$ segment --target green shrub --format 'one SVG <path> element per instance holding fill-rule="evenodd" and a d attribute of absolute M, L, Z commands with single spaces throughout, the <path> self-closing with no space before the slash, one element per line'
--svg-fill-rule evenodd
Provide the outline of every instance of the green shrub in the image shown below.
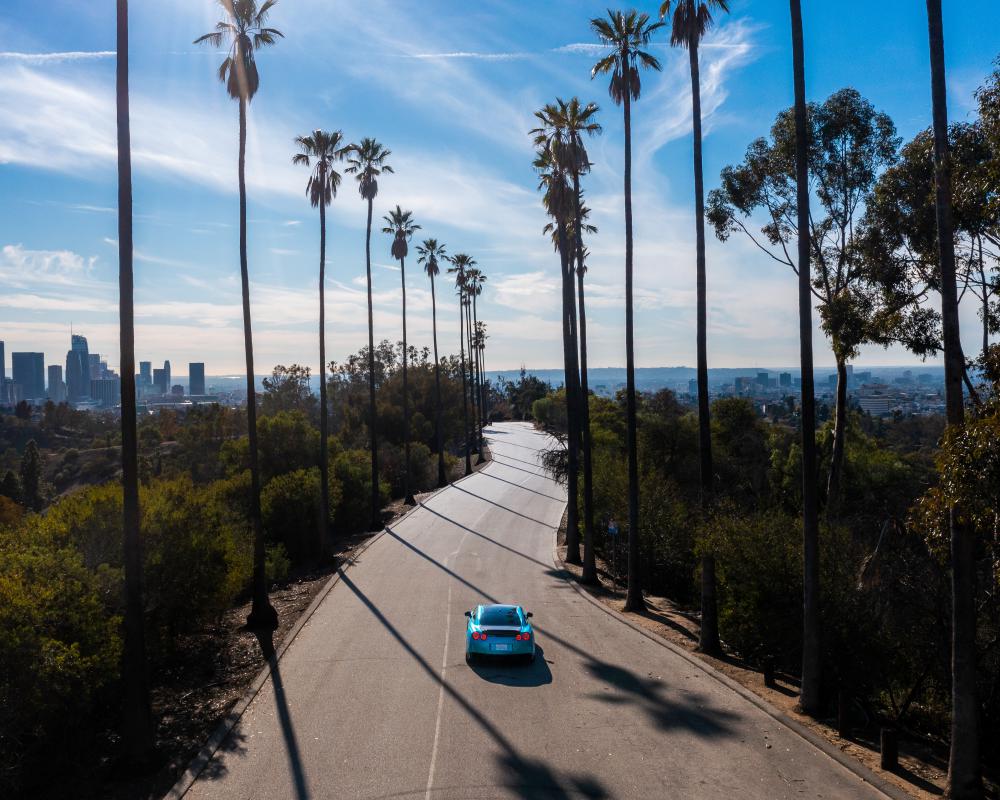
<path fill-rule="evenodd" d="M 107 613 L 101 595 L 102 589 L 98 576 L 86 568 L 78 554 L 65 547 L 54 549 L 0 537 L 0 735 L 0 795 L 19 796 L 19 778 L 29 773 L 18 766 L 52 754 L 47 752 L 54 736 L 65 741 L 64 731 L 77 731 L 90 722 L 97 696 L 116 680 L 121 649 L 118 617 Z"/>
<path fill-rule="evenodd" d="M 79 460 L 79 451 L 74 448 L 70 448 L 64 453 L 63 458 L 64 463 L 73 463 Z"/>
<path fill-rule="evenodd" d="M 334 515 L 335 530 L 338 535 L 352 533 L 367 530 L 371 521 L 371 463 L 369 450 L 352 449 L 339 451 L 335 456 L 331 453 L 331 473 L 341 485 L 342 494 Z M 380 480 L 380 505 L 385 506 L 391 498 L 388 482 Z"/>
<path fill-rule="evenodd" d="M 431 449 L 421 442 L 413 441 L 410 446 L 410 464 L 409 475 L 411 492 L 415 493 L 430 490 L 436 486 L 437 470 L 436 456 L 432 459 Z M 404 493 L 405 451 L 402 445 L 391 443 L 385 443 L 380 447 L 379 456 L 380 475 L 388 484 L 392 497 L 401 498 Z"/>
<path fill-rule="evenodd" d="M 272 478 L 261 491 L 261 505 L 263 521 L 269 540 L 272 544 L 282 544 L 292 561 L 299 562 L 318 551 L 316 544 L 319 524 L 320 476 L 318 467 L 306 470 L 302 469 Z"/>
<path fill-rule="evenodd" d="M 291 562 L 283 545 L 279 543 L 267 547 L 265 553 L 265 575 L 268 586 L 286 583 L 291 569 Z"/>

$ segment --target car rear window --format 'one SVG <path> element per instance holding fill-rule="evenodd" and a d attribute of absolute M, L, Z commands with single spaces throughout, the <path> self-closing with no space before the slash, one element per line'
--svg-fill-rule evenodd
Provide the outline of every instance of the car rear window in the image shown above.
<path fill-rule="evenodd" d="M 520 618 L 515 607 L 484 607 L 480 614 L 479 624 L 490 626 L 517 626 L 521 624 Z"/>

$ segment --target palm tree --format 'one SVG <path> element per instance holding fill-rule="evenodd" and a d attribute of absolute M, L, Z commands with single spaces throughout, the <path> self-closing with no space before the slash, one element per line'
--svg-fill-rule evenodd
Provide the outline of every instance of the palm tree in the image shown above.
<path fill-rule="evenodd" d="M 587 372 L 586 324 L 583 276 L 586 270 L 583 232 L 596 232 L 596 228 L 585 224 L 586 211 L 581 186 L 581 175 L 588 173 L 591 166 L 582 135 L 594 136 L 601 132 L 601 126 L 593 120 L 599 109 L 596 103 L 581 104 L 576 96 L 566 103 L 558 99 L 559 113 L 567 140 L 564 151 L 573 184 L 573 222 L 571 230 L 571 252 L 575 259 L 579 313 L 578 333 L 580 358 L 579 423 L 582 433 L 584 472 L 584 549 L 582 582 L 595 583 L 597 579 L 595 554 L 594 550 L 592 444 L 589 411 L 589 384 Z"/>
<path fill-rule="evenodd" d="M 479 326 L 477 311 L 477 299 L 482 293 L 488 277 L 478 268 L 467 270 L 468 292 L 470 299 L 472 319 L 471 335 L 470 354 L 475 365 L 475 388 L 477 408 L 477 440 L 479 447 L 479 455 L 476 463 L 481 463 L 485 461 L 483 454 L 484 401 L 483 378 L 480 359 L 480 343 L 478 339 Z"/>
<path fill-rule="evenodd" d="M 808 154 L 809 142 L 804 70 L 803 31 L 800 0 L 790 0 L 795 106 L 798 257 L 798 281 L 801 388 L 801 415 L 803 523 L 803 657 L 799 705 L 804 712 L 815 716 L 820 710 L 821 666 L 819 601 L 819 554 L 817 469 L 815 435 L 815 403 L 812 336 L 812 288 L 810 284 L 810 228 Z"/>
<path fill-rule="evenodd" d="M 404 504 L 415 505 L 410 483 L 410 442 L 407 365 L 408 357 L 407 348 L 405 271 L 405 258 L 408 253 L 408 243 L 414 232 L 422 227 L 412 222 L 412 212 L 402 210 L 398 204 L 393 212 L 383 218 L 386 223 L 383 232 L 394 236 L 391 251 L 392 256 L 399 260 L 401 271 L 402 305 L 403 355 L 402 364 L 403 380 L 404 440 L 405 459 L 404 480 Z"/>
<path fill-rule="evenodd" d="M 438 353 L 436 326 L 436 308 L 435 277 L 440 274 L 439 261 L 446 258 L 446 252 L 444 244 L 439 244 L 435 238 L 429 238 L 417 247 L 418 256 L 418 263 L 423 264 L 426 273 L 430 279 L 432 291 L 432 318 L 433 340 L 435 367 L 435 403 L 436 407 L 435 430 L 435 437 L 438 454 L 438 488 L 443 487 L 447 484 L 445 469 L 442 423 L 442 413 L 440 379 L 440 365 Z"/>
<path fill-rule="evenodd" d="M 256 420 L 256 401 L 247 248 L 246 184 L 245 179 L 247 108 L 258 90 L 260 81 L 255 56 L 257 49 L 275 44 L 283 35 L 279 30 L 266 26 L 269 13 L 278 0 L 267 0 L 258 7 L 256 0 L 218 0 L 226 14 L 226 19 L 217 23 L 216 30 L 194 40 L 217 49 L 229 42 L 228 54 L 218 69 L 218 77 L 226 86 L 229 96 L 239 102 L 239 143 L 238 176 L 240 211 L 240 256 L 247 392 L 248 442 L 251 479 L 251 518 L 254 536 L 254 556 L 252 606 L 247 622 L 249 628 L 257 630 L 273 630 L 277 625 L 277 614 L 268 599 L 265 571 L 264 535 L 260 505 L 260 480 Z"/>
<path fill-rule="evenodd" d="M 533 165 L 540 176 L 539 188 L 544 190 L 543 203 L 554 222 L 545 226 L 543 232 L 553 231 L 555 235 L 555 247 L 560 256 L 562 287 L 562 319 L 567 425 L 567 507 L 566 562 L 580 564 L 578 507 L 579 439 L 577 390 L 579 378 L 576 341 L 575 292 L 572 275 L 573 250 L 570 245 L 568 232 L 573 220 L 573 203 L 567 166 L 567 134 L 558 104 L 548 104 L 534 114 L 541 125 L 530 131 L 538 151 Z"/>
<path fill-rule="evenodd" d="M 953 800 L 979 799 L 983 793 L 979 756 L 976 652 L 975 549 L 974 529 L 960 516 L 958 509 L 952 508 L 949 513 L 952 565 L 952 721 L 947 796 Z M 950 155 L 949 151 L 944 43 L 941 0 L 927 0 L 933 112 L 935 180 L 935 202 L 941 287 L 947 423 L 954 430 L 964 425 L 964 402 L 962 380 L 965 364 L 960 338 L 952 211 Z"/>
<path fill-rule="evenodd" d="M 713 492 L 713 478 L 708 380 L 704 188 L 702 154 L 702 121 L 701 117 L 699 47 L 700 41 L 713 23 L 712 10 L 728 13 L 728 0 L 664 0 L 660 8 L 661 21 L 673 10 L 671 45 L 688 48 L 692 88 L 694 173 L 696 224 L 696 244 L 697 370 L 701 499 L 703 515 L 709 509 Z M 707 553 L 702 558 L 702 614 L 699 644 L 700 651 L 713 654 L 720 652 L 716 596 L 714 555 Z"/>
<path fill-rule="evenodd" d="M 392 167 L 386 163 L 391 152 L 374 139 L 365 137 L 358 145 L 352 145 L 349 151 L 347 172 L 355 175 L 361 196 L 367 201 L 366 253 L 369 346 L 369 418 L 371 457 L 371 528 L 376 531 L 382 527 L 379 493 L 379 478 L 377 448 L 375 387 L 375 361 L 373 321 L 371 259 L 370 246 L 373 209 L 373 201 L 378 192 L 378 176 L 394 173 Z"/>
<path fill-rule="evenodd" d="M 124 683 L 123 724 L 122 737 L 128 759 L 135 764 L 146 764 L 153 750 L 153 731 L 144 637 L 143 588 L 142 581 L 143 559 L 140 533 L 134 341 L 132 195 L 130 138 L 128 6 L 127 0 L 117 0 L 117 65 L 116 86 L 117 102 L 118 198 L 121 384 L 121 404 L 124 559 L 126 600 L 124 624 L 123 679 Z"/>
<path fill-rule="evenodd" d="M 476 264 L 475 260 L 468 255 L 459 253 L 454 255 L 449 259 L 453 265 L 447 272 L 455 275 L 456 290 L 459 298 L 460 309 L 460 362 L 462 374 L 463 394 L 464 438 L 463 446 L 465 458 L 465 475 L 471 474 L 472 470 L 470 455 L 468 413 L 468 392 L 466 382 L 465 348 L 466 344 L 465 323 L 464 319 L 467 309 L 467 270 L 474 268 Z"/>
<path fill-rule="evenodd" d="M 624 154 L 625 233 L 626 351 L 627 384 L 626 389 L 628 469 L 629 481 L 628 586 L 625 611 L 639 611 L 645 607 L 641 589 L 639 571 L 639 505 L 638 466 L 636 440 L 636 411 L 633 324 L 633 246 L 631 180 L 631 102 L 641 95 L 640 68 L 660 70 L 660 63 L 653 55 L 641 49 L 648 44 L 652 35 L 663 23 L 650 23 L 649 16 L 632 10 L 609 12 L 608 19 L 596 18 L 591 20 L 591 28 L 609 51 L 592 69 L 592 77 L 610 73 L 609 93 L 616 105 L 622 105 L 624 110 Z"/>
<path fill-rule="evenodd" d="M 326 132 L 317 129 L 311 135 L 297 137 L 295 141 L 300 147 L 300 152 L 293 156 L 293 163 L 313 168 L 305 190 L 313 207 L 319 207 L 320 221 L 319 315 L 320 395 L 320 441 L 321 501 L 318 552 L 322 556 L 328 540 L 329 517 L 328 410 L 326 377 L 325 320 L 325 277 L 326 221 L 325 210 L 335 196 L 341 181 L 341 174 L 334 169 L 335 162 L 343 159 L 346 150 L 343 144 L 343 135 L 341 131 Z"/>

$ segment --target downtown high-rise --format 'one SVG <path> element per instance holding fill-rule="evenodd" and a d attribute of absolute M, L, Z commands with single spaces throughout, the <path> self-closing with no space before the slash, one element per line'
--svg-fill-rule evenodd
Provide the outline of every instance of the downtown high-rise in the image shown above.
<path fill-rule="evenodd" d="M 74 334 L 71 341 L 71 350 L 67 352 L 65 378 L 67 389 L 67 400 L 72 403 L 89 399 L 90 385 L 90 363 L 88 342 L 85 337 Z"/>

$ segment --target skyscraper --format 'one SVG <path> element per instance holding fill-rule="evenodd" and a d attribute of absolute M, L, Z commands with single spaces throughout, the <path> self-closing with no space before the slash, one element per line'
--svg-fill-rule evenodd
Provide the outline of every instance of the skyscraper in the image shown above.
<path fill-rule="evenodd" d="M 189 395 L 205 395 L 205 366 L 203 362 L 193 362 L 189 364 Z"/>
<path fill-rule="evenodd" d="M 167 380 L 163 369 L 154 369 L 152 381 L 153 393 L 159 395 L 165 395 L 168 390 Z"/>
<path fill-rule="evenodd" d="M 89 369 L 89 350 L 86 338 L 79 335 L 72 335 L 72 349 L 67 353 L 65 377 L 67 388 L 67 399 L 72 402 L 88 399 L 90 386 Z"/>
<path fill-rule="evenodd" d="M 782 387 L 792 387 L 792 377 L 790 373 L 784 372 L 779 374 L 779 385 Z"/>
<path fill-rule="evenodd" d="M 66 401 L 66 387 L 63 381 L 63 369 L 61 365 L 49 365 L 47 370 L 48 374 L 48 382 L 47 397 L 55 403 L 60 403 Z"/>
<path fill-rule="evenodd" d="M 6 378 L 5 363 L 5 346 L 3 341 L 0 341 L 0 387 L 2 387 L 4 383 L 4 379 Z M 0 400 L 4 400 L 1 396 Z"/>
<path fill-rule="evenodd" d="M 172 388 L 171 377 L 171 366 L 169 360 L 165 360 L 163 368 L 164 378 L 164 394 L 168 393 Z"/>
<path fill-rule="evenodd" d="M 139 365 L 140 367 L 140 375 L 142 383 L 147 386 L 151 385 L 152 381 L 152 371 L 151 362 L 147 361 L 141 361 Z"/>
<path fill-rule="evenodd" d="M 36 400 L 45 398 L 45 383 L 44 354 L 32 352 L 14 352 L 12 356 L 12 374 L 15 386 L 19 385 L 21 389 L 21 397 L 27 400 Z"/>
<path fill-rule="evenodd" d="M 89 378 L 91 381 L 99 379 L 102 377 L 101 372 L 101 359 L 100 354 L 88 353 L 88 370 Z"/>

